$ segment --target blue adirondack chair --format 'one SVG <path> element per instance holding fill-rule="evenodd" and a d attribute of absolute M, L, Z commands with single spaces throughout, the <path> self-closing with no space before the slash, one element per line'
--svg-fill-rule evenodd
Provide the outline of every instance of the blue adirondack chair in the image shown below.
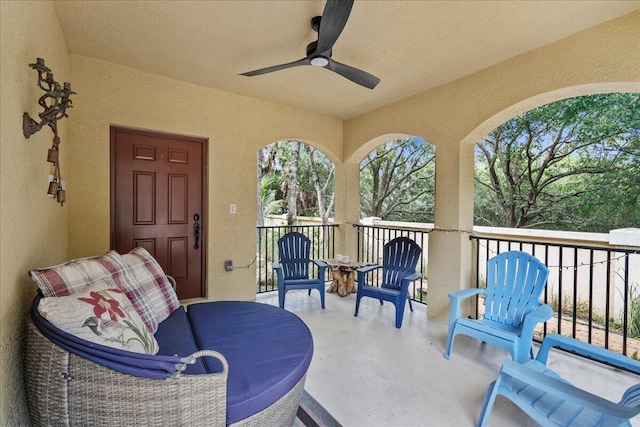
<path fill-rule="evenodd" d="M 450 310 L 447 347 L 444 358 L 449 358 L 456 334 L 464 334 L 508 350 L 515 361 L 523 363 L 529 356 L 533 357 L 532 346 L 533 333 L 537 323 L 545 322 L 552 317 L 553 311 L 550 306 L 539 301 L 547 281 L 548 273 L 547 267 L 535 257 L 524 252 L 510 251 L 495 256 L 487 262 L 487 280 L 486 289 L 465 289 L 449 294 L 450 302 Z M 466 299 L 479 294 L 485 294 L 485 311 L 483 319 L 473 319 L 464 317 L 461 312 L 461 304 Z"/>
<path fill-rule="evenodd" d="M 486 427 L 496 396 L 502 395 L 511 401 L 542 426 L 631 426 L 629 420 L 640 412 L 640 383 L 632 386 L 624 392 L 620 401 L 615 403 L 576 387 L 564 380 L 546 366 L 550 348 L 559 347 L 640 374 L 640 362 L 605 349 L 570 338 L 559 335 L 548 335 L 544 340 L 535 360 L 530 359 L 521 364 L 511 361 L 505 362 L 497 378 L 488 388 L 480 414 L 477 427 Z"/>
<path fill-rule="evenodd" d="M 322 310 L 325 308 L 325 278 L 326 264 L 322 261 L 311 259 L 310 254 L 311 244 L 310 239 L 298 232 L 290 232 L 278 239 L 279 261 L 275 261 L 272 265 L 277 274 L 279 304 L 280 308 L 284 308 L 286 292 L 290 290 L 304 289 L 308 289 L 310 295 L 312 289 L 317 289 L 320 294 Z M 316 264 L 318 271 L 317 278 L 310 278 L 310 268 L 311 264 Z"/>
<path fill-rule="evenodd" d="M 383 245 L 383 265 L 365 267 L 357 270 L 357 281 L 358 285 L 355 310 L 354 316 L 358 316 L 360 301 L 362 297 L 369 297 L 379 299 L 381 303 L 388 301 L 394 303 L 396 310 L 396 328 L 400 328 L 402 324 L 406 300 L 409 299 L 410 310 L 414 311 L 408 293 L 408 287 L 410 283 L 421 278 L 421 274 L 415 270 L 422 251 L 420 247 L 412 240 L 406 237 L 398 237 Z M 366 274 L 376 269 L 382 269 L 382 282 L 379 288 L 366 283 Z"/>

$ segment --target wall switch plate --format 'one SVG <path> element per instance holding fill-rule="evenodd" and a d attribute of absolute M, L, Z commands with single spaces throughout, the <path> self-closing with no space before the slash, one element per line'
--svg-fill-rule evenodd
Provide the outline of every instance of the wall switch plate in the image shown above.
<path fill-rule="evenodd" d="M 235 214 L 236 212 L 236 204 L 230 204 L 230 212 L 231 214 Z"/>

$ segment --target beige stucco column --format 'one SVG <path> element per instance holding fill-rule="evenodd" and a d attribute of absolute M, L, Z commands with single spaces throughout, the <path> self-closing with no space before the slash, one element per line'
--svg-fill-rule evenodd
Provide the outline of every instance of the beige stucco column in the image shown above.
<path fill-rule="evenodd" d="M 429 236 L 428 269 L 428 315 L 443 319 L 448 319 L 449 304 L 448 295 L 452 291 L 469 287 L 471 275 L 471 244 L 468 233 L 473 229 L 473 176 L 474 170 L 473 145 L 461 145 L 456 141 L 450 141 L 444 150 L 440 143 L 436 148 L 436 189 L 435 212 L 435 229 Z"/>
<path fill-rule="evenodd" d="M 346 163 L 336 165 L 335 176 L 335 222 L 342 225 L 337 232 L 335 249 L 337 253 L 342 253 L 356 259 L 356 237 L 357 229 L 350 224 L 359 222 L 360 202 L 360 188 L 359 163 Z"/>

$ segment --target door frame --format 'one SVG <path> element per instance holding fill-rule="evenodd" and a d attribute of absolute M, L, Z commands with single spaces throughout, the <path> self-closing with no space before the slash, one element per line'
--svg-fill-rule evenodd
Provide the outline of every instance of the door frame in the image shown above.
<path fill-rule="evenodd" d="M 110 143 L 109 154 L 110 164 L 109 168 L 110 178 L 110 204 L 109 208 L 110 226 L 110 248 L 113 248 L 115 244 L 115 201 L 116 181 L 115 177 L 116 169 L 115 153 L 116 137 L 116 132 L 121 132 L 152 137 L 167 138 L 199 143 L 201 148 L 201 169 L 202 173 L 201 180 L 201 198 L 202 202 L 200 243 L 201 267 L 201 279 L 200 277 L 201 288 L 200 292 L 204 299 L 208 297 L 207 274 L 208 216 L 208 138 L 204 138 L 137 128 L 111 124 L 110 127 Z"/>

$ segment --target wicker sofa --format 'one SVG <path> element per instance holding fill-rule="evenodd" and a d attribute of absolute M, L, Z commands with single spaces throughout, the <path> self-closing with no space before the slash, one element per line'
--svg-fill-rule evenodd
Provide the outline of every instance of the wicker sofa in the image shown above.
<path fill-rule="evenodd" d="M 289 426 L 293 424 L 304 386 L 306 375 L 313 353 L 313 341 L 309 329 L 296 315 L 277 307 L 254 302 L 230 301 L 195 303 L 185 308 L 180 306 L 161 322 L 153 335 L 159 347 L 157 354 L 144 354 L 105 346 L 77 337 L 55 326 L 40 314 L 37 306 L 43 297 L 40 293 L 34 300 L 27 327 L 25 354 L 25 374 L 28 405 L 33 425 L 92 426 L 140 425 L 211 426 L 227 425 L 240 426 Z"/>

